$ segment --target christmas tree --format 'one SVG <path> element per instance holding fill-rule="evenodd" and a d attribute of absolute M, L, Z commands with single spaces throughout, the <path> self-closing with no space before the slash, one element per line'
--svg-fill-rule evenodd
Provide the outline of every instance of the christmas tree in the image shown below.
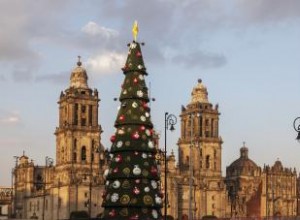
<path fill-rule="evenodd" d="M 103 195 L 104 219 L 145 220 L 158 220 L 162 219 L 161 211 L 162 203 L 162 195 L 160 189 L 160 177 L 159 172 L 155 158 L 157 151 L 155 147 L 153 133 L 153 126 L 150 116 L 148 89 L 145 82 L 146 70 L 143 59 L 140 45 L 136 40 L 137 30 L 138 32 L 137 22 L 133 27 L 134 41 L 128 45 L 129 49 L 128 56 L 125 65 L 122 69 L 125 76 L 119 99 L 121 103 L 115 123 L 116 133 L 111 137 L 112 145 L 110 151 L 110 162 L 109 169 L 105 172 L 106 180 L 105 191 Z"/>

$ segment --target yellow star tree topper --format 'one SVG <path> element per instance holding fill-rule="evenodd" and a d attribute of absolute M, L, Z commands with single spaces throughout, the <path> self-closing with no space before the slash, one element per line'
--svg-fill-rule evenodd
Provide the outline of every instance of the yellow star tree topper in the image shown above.
<path fill-rule="evenodd" d="M 136 21 L 135 21 L 133 26 L 132 31 L 134 39 L 135 42 L 137 39 L 138 32 L 139 30 L 138 26 L 138 22 Z"/>

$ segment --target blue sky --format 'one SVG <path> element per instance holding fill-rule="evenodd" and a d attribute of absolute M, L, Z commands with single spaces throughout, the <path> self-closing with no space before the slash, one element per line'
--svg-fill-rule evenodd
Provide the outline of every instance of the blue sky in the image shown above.
<path fill-rule="evenodd" d="M 69 76 L 76 63 L 78 54 L 82 56 L 83 64 L 87 69 L 90 87 L 98 89 L 101 100 L 99 110 L 100 123 L 103 127 L 102 142 L 106 148 L 110 147 L 109 137 L 114 133 L 113 124 L 116 116 L 118 103 L 112 99 L 119 96 L 120 86 L 124 77 L 120 69 L 124 64 L 127 53 L 127 43 L 132 40 L 131 29 L 134 20 L 138 20 L 140 30 L 138 39 L 146 43 L 142 49 L 149 75 L 146 80 L 151 86 L 151 95 L 157 100 L 151 103 L 153 124 L 163 135 L 164 112 L 167 111 L 178 116 L 182 105 L 187 105 L 190 101 L 190 93 L 200 77 L 208 89 L 210 101 L 214 104 L 219 104 L 220 115 L 220 134 L 224 141 L 223 148 L 223 174 L 230 163 L 239 157 L 239 149 L 244 141 L 249 149 L 249 155 L 260 167 L 265 163 L 271 165 L 279 158 L 286 167 L 296 167 L 300 172 L 300 144 L 295 141 L 296 133 L 293 129 L 292 122 L 300 113 L 299 97 L 300 93 L 300 2 L 296 0 L 243 0 L 206 0 L 98 1 L 60 0 L 33 1 L 2 0 L 0 4 L 0 90 L 1 94 L 0 105 L 0 185 L 10 185 L 10 173 L 14 163 L 13 155 L 21 155 L 23 151 L 39 165 L 44 164 L 45 155 L 55 158 L 55 138 L 53 134 L 58 122 L 58 108 L 57 103 L 60 92 L 69 86 Z M 177 150 L 176 142 L 179 136 L 179 123 L 176 132 L 168 134 L 169 149 Z"/>

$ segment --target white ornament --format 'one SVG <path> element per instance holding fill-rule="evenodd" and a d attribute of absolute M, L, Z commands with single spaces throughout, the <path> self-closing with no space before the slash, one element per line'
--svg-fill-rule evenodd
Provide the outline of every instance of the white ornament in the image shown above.
<path fill-rule="evenodd" d="M 157 219 L 158 217 L 158 212 L 154 209 L 153 208 L 152 213 L 153 218 Z"/>
<path fill-rule="evenodd" d="M 156 181 L 155 180 L 151 180 L 151 185 L 153 189 L 156 189 L 158 185 Z"/>
<path fill-rule="evenodd" d="M 111 182 L 107 181 L 106 182 L 106 186 L 109 186 L 109 183 Z"/>
<path fill-rule="evenodd" d="M 125 96 L 127 94 L 127 90 L 124 90 L 123 93 Z"/>
<path fill-rule="evenodd" d="M 151 131 L 148 129 L 147 128 L 145 132 L 147 136 L 150 136 L 151 135 Z"/>
<path fill-rule="evenodd" d="M 122 129 L 119 129 L 118 132 L 118 134 L 122 135 L 126 132 Z"/>
<path fill-rule="evenodd" d="M 133 102 L 132 105 L 133 108 L 137 108 L 138 106 L 139 105 L 135 102 Z"/>
<path fill-rule="evenodd" d="M 105 180 L 107 176 L 108 176 L 109 170 L 110 169 L 107 169 L 105 170 L 103 176 Z"/>
<path fill-rule="evenodd" d="M 149 141 L 148 143 L 148 147 L 151 149 L 155 148 L 154 147 L 154 145 L 152 141 Z"/>
<path fill-rule="evenodd" d="M 149 112 L 146 112 L 145 115 L 146 117 L 150 117 L 150 116 Z"/>
<path fill-rule="evenodd" d="M 119 106 L 118 105 L 117 110 L 120 110 L 121 106 Z"/>
<path fill-rule="evenodd" d="M 112 185 L 112 186 L 114 189 L 118 189 L 119 188 L 121 184 L 120 185 L 120 181 L 116 180 L 115 180 Z"/>
<path fill-rule="evenodd" d="M 145 122 L 146 121 L 146 117 L 145 116 L 141 116 L 140 119 L 141 121 Z"/>
<path fill-rule="evenodd" d="M 139 79 L 142 80 L 144 80 L 144 76 L 141 74 L 140 76 L 139 74 Z"/>
<path fill-rule="evenodd" d="M 162 202 L 161 196 L 160 198 L 156 193 L 155 198 L 156 205 L 157 204 L 161 204 Z"/>
<path fill-rule="evenodd" d="M 133 174 L 136 175 L 140 175 L 141 173 L 141 168 L 140 170 L 139 165 L 134 165 Z"/>
<path fill-rule="evenodd" d="M 113 202 L 117 202 L 118 198 L 119 200 L 119 195 L 117 193 L 113 193 L 111 197 L 111 201 Z"/>
<path fill-rule="evenodd" d="M 131 50 L 132 49 L 136 48 L 137 44 L 135 43 L 131 43 L 130 46 Z"/>
<path fill-rule="evenodd" d="M 123 144 L 123 142 L 122 141 L 118 141 L 116 146 L 118 147 L 116 148 L 121 148 Z"/>
<path fill-rule="evenodd" d="M 146 153 L 142 153 L 142 158 L 145 159 L 147 158 L 147 154 Z"/>
<path fill-rule="evenodd" d="M 149 187 L 145 187 L 144 190 L 145 192 L 149 192 L 150 190 L 150 188 Z"/>
<path fill-rule="evenodd" d="M 137 91 L 137 96 L 140 97 L 144 96 L 143 95 L 143 92 L 140 90 Z"/>
<path fill-rule="evenodd" d="M 138 65 L 138 69 L 142 69 L 144 67 L 142 65 Z"/>

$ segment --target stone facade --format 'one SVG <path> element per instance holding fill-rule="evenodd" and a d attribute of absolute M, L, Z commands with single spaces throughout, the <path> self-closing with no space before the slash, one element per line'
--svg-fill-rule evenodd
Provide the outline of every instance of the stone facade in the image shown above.
<path fill-rule="evenodd" d="M 273 166 L 266 166 L 262 169 L 253 162 L 248 156 L 248 149 L 244 145 L 241 149 L 241 153 L 240 158 L 233 162 L 226 170 L 226 182 L 228 194 L 230 201 L 230 215 L 236 217 L 253 217 L 264 216 L 262 217 L 279 216 L 291 217 L 297 215 L 297 176 L 296 171 L 289 168 L 284 168 L 278 159 Z"/>
<path fill-rule="evenodd" d="M 0 219 L 8 219 L 11 213 L 12 195 L 12 188 L 4 187 L 0 187 Z"/>
<path fill-rule="evenodd" d="M 193 88 L 190 103 L 186 106 L 182 106 L 180 117 L 181 134 L 178 143 L 178 163 L 173 152 L 167 158 L 168 169 L 167 174 L 167 192 L 168 198 L 167 214 L 176 219 L 186 219 L 191 213 L 195 220 L 208 215 L 220 217 L 243 217 L 294 216 L 298 213 L 299 186 L 296 171 L 283 167 L 280 161 L 276 161 L 274 165 L 261 168 L 249 158 L 246 146 L 241 147 L 240 157 L 226 168 L 226 177 L 222 176 L 221 164 L 222 160 L 222 139 L 219 135 L 219 110 L 218 105 L 213 106 L 209 101 L 207 89 L 200 79 L 197 85 Z M 45 166 L 37 166 L 24 154 L 18 158 L 14 171 L 12 214 L 19 218 L 36 218 L 44 220 L 61 219 L 68 219 L 72 212 L 85 211 L 93 217 L 100 215 L 103 210 L 101 206 L 104 187 L 103 173 L 108 163 L 105 150 L 101 143 L 101 127 L 98 121 L 98 113 L 99 99 L 97 90 L 89 89 L 87 73 L 79 61 L 76 68 L 71 72 L 70 86 L 60 94 L 59 102 L 59 123 L 55 131 L 56 139 L 56 165 L 51 159 L 46 157 Z M 162 190 L 165 189 L 164 174 L 164 160 L 160 165 Z M 157 159 L 163 160 L 163 151 Z M 158 139 L 156 143 L 158 148 Z"/>
<path fill-rule="evenodd" d="M 185 108 L 183 105 L 180 117 L 181 119 L 181 135 L 178 141 L 178 166 L 176 166 L 175 157 L 171 155 L 168 162 L 169 172 L 168 179 L 169 198 L 170 207 L 167 213 L 177 219 L 183 219 L 191 214 L 188 209 L 192 208 L 192 217 L 199 219 L 204 216 L 209 215 L 214 215 L 218 217 L 222 217 L 226 216 L 226 188 L 224 184 L 224 180 L 221 174 L 221 150 L 222 140 L 219 134 L 219 116 L 218 105 L 214 106 L 209 102 L 207 89 L 200 79 L 197 85 L 193 88 L 191 101 Z M 190 182 L 190 173 L 192 176 L 192 182 Z"/>
<path fill-rule="evenodd" d="M 101 127 L 98 122 L 98 106 L 100 100 L 96 89 L 92 90 L 87 85 L 88 77 L 85 69 L 81 67 L 81 62 L 79 61 L 76 68 L 72 72 L 70 80 L 70 86 L 65 91 L 61 93 L 59 101 L 59 126 L 55 129 L 56 143 L 56 163 L 55 167 L 51 158 L 46 157 L 45 166 L 36 166 L 25 154 L 18 159 L 14 172 L 14 188 L 15 193 L 14 206 L 14 213 L 17 218 L 37 218 L 45 220 L 62 219 L 69 219 L 70 213 L 78 211 L 85 211 L 93 217 L 99 215 L 102 211 L 102 192 L 104 188 L 103 172 L 107 163 L 105 155 L 104 148 L 101 143 Z"/>

